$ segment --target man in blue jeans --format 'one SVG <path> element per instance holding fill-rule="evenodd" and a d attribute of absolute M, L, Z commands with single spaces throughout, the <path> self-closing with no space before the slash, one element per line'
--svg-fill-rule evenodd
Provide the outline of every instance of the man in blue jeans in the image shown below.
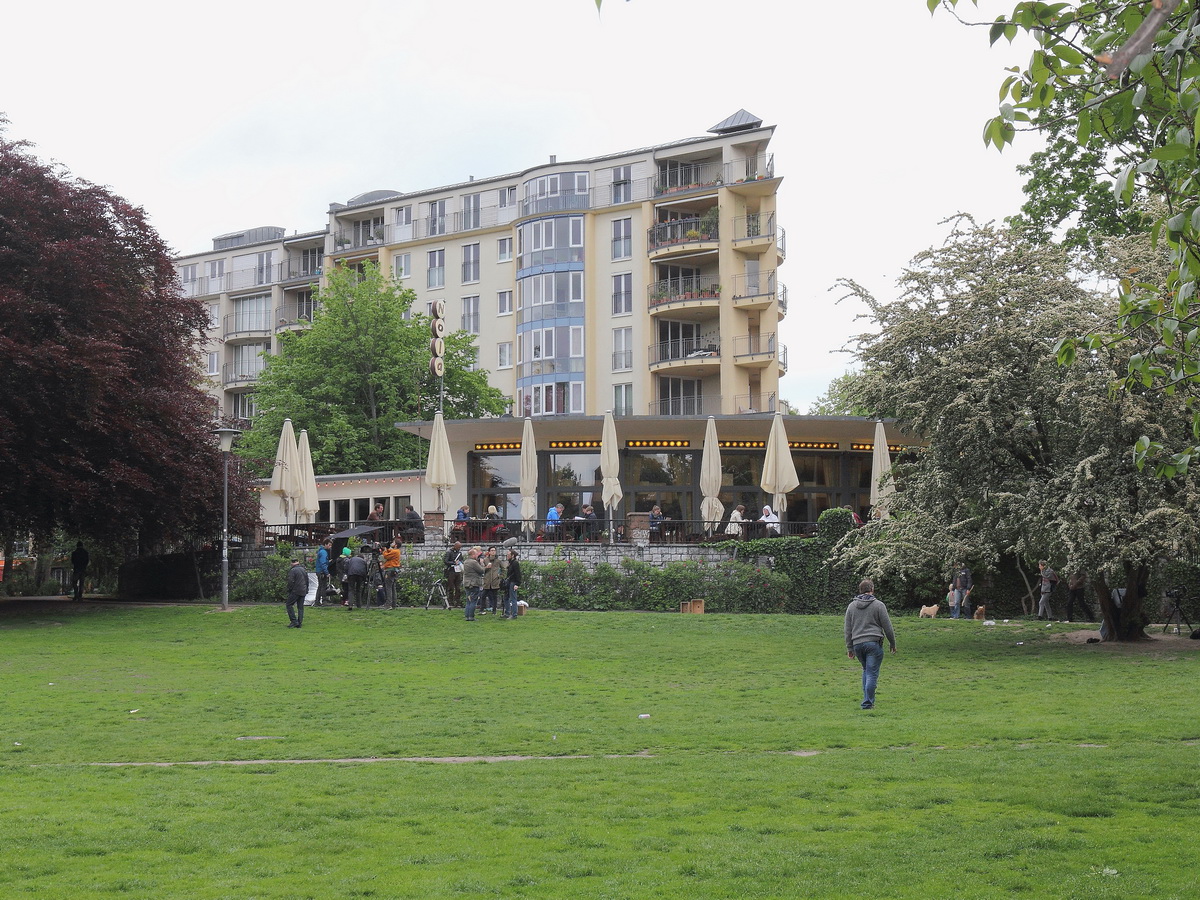
<path fill-rule="evenodd" d="M 883 657 L 883 639 L 887 638 L 892 652 L 896 653 L 896 643 L 893 628 L 885 605 L 874 596 L 874 586 L 872 580 L 864 579 L 858 587 L 859 593 L 851 602 L 846 610 L 844 628 L 845 641 L 849 658 L 857 658 L 863 669 L 863 697 L 861 708 L 865 710 L 874 708 L 877 681 Z"/>

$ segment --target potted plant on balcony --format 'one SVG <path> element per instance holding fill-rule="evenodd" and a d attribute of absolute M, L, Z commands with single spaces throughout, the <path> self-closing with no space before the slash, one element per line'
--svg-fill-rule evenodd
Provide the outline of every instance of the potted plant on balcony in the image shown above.
<path fill-rule="evenodd" d="M 710 239 L 710 236 L 717 234 L 719 222 L 719 206 L 714 206 L 707 210 L 700 219 L 698 225 L 699 231 L 703 239 Z"/>
<path fill-rule="evenodd" d="M 385 229 L 381 226 L 375 226 L 371 233 L 373 239 L 377 241 L 383 241 L 385 234 Z"/>
<path fill-rule="evenodd" d="M 690 229 L 685 232 L 685 236 L 688 240 L 692 241 L 701 240 L 701 232 L 695 229 Z"/>
<path fill-rule="evenodd" d="M 350 245 L 350 239 L 344 236 L 340 236 L 335 239 L 335 244 L 338 249 L 342 249 Z"/>

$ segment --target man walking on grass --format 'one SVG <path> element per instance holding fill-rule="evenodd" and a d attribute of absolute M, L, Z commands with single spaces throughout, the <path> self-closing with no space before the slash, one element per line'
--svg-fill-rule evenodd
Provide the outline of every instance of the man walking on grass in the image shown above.
<path fill-rule="evenodd" d="M 288 627 L 301 628 L 304 609 L 304 602 L 308 588 L 308 575 L 299 559 L 293 559 L 287 575 L 287 595 L 286 606 L 289 619 Z"/>
<path fill-rule="evenodd" d="M 858 587 L 859 593 L 849 605 L 845 613 L 844 634 L 849 659 L 857 658 L 863 669 L 863 698 L 860 708 L 867 710 L 874 708 L 877 681 L 884 654 L 883 641 L 886 636 L 892 652 L 896 653 L 896 643 L 893 628 L 885 605 L 874 596 L 874 586 L 872 580 L 864 579 Z"/>

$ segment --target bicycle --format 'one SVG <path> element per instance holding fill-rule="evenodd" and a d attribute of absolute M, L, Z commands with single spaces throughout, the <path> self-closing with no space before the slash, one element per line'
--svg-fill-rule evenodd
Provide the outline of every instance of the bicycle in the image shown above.
<path fill-rule="evenodd" d="M 440 599 L 443 608 L 447 610 L 451 608 L 444 579 L 439 579 L 431 587 L 426 599 L 425 609 L 428 610 L 431 604 Z"/>

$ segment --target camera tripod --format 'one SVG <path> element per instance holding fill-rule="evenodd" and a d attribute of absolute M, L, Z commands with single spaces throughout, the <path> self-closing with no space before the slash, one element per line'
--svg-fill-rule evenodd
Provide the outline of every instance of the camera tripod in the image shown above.
<path fill-rule="evenodd" d="M 1181 606 L 1182 601 L 1186 596 L 1186 591 L 1182 589 L 1178 588 L 1167 592 L 1166 597 L 1172 601 L 1172 605 L 1166 616 L 1162 633 L 1166 633 L 1170 627 L 1173 620 L 1178 616 L 1178 623 L 1187 625 L 1189 632 L 1193 630 L 1193 626 L 1187 618 Z"/>

